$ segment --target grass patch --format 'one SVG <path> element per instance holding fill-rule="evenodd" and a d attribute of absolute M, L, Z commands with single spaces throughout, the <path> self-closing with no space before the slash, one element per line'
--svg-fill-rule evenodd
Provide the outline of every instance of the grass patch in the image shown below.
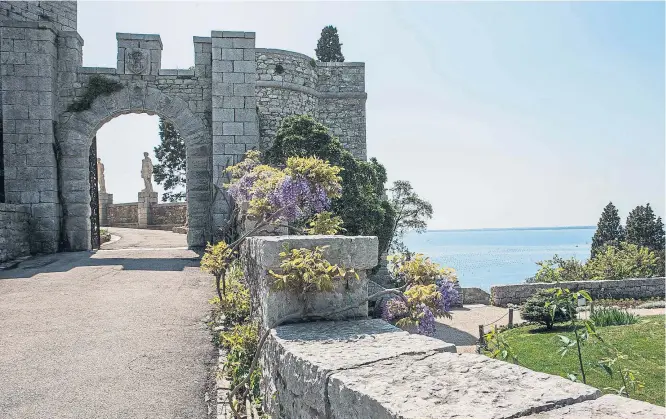
<path fill-rule="evenodd" d="M 602 307 L 591 312 L 590 319 L 598 326 L 628 325 L 637 323 L 639 320 L 639 316 L 632 314 L 625 310 L 621 310 L 610 307 Z"/>
<path fill-rule="evenodd" d="M 629 368 L 637 371 L 641 380 L 645 383 L 645 388 L 639 393 L 631 393 L 632 398 L 664 406 L 665 378 L 665 327 L 664 316 L 647 316 L 639 318 L 638 323 L 632 325 L 599 327 L 598 332 L 606 342 L 630 357 L 624 363 Z M 570 350 L 563 358 L 556 352 L 559 346 L 558 335 L 564 335 L 573 339 L 573 333 L 562 325 L 551 331 L 546 331 L 544 327 L 535 325 L 510 329 L 502 334 L 518 358 L 519 364 L 533 370 L 566 377 L 568 373 L 578 373 L 578 360 L 574 350 Z M 592 338 L 582 349 L 588 384 L 601 390 L 607 387 L 618 388 L 622 386 L 621 379 L 614 374 L 612 379 L 602 369 L 592 366 L 600 359 L 608 355 L 607 350 Z"/>

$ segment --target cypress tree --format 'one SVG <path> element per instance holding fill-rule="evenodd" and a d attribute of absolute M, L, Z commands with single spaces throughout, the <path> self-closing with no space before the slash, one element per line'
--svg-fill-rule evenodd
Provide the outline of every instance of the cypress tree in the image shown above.
<path fill-rule="evenodd" d="M 341 51 L 342 44 L 340 42 L 337 30 L 334 26 L 330 25 L 323 28 L 320 38 L 317 43 L 317 48 L 315 49 L 316 55 L 318 60 L 324 62 L 344 62 L 344 57 Z"/>
<path fill-rule="evenodd" d="M 597 225 L 597 228 L 592 239 L 591 250 L 591 258 L 594 258 L 597 252 L 602 250 L 606 246 L 618 246 L 623 239 L 624 234 L 617 208 L 610 202 L 604 209 Z"/>
<path fill-rule="evenodd" d="M 664 226 L 661 217 L 656 217 L 649 203 L 644 206 L 638 206 L 628 214 L 626 225 L 626 236 L 628 242 L 642 247 L 646 247 L 654 251 L 664 250 Z"/>
<path fill-rule="evenodd" d="M 155 164 L 153 170 L 154 180 L 165 188 L 162 197 L 162 201 L 167 202 L 174 202 L 186 200 L 186 194 L 183 190 L 186 185 L 186 150 L 184 141 L 174 126 L 174 125 L 160 117 L 159 124 L 160 145 L 154 148 L 155 155 L 159 163 Z"/>

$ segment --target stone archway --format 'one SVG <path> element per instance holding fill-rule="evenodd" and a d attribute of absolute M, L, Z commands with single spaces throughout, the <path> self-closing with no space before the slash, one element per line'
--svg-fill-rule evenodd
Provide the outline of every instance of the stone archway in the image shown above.
<path fill-rule="evenodd" d="M 118 92 L 96 98 L 90 109 L 80 112 L 67 112 L 61 116 L 57 134 L 60 152 L 59 159 L 61 201 L 64 222 L 63 228 L 66 250 L 87 250 L 91 248 L 90 215 L 90 195 L 88 179 L 88 160 L 91 143 L 98 129 L 107 122 L 120 115 L 132 113 L 144 113 L 163 117 L 175 126 L 184 140 L 186 147 L 188 221 L 189 228 L 187 240 L 190 247 L 202 247 L 210 239 L 211 229 L 212 169 L 211 134 L 205 123 L 191 111 L 184 100 L 170 96 L 144 82 L 129 82 Z"/>

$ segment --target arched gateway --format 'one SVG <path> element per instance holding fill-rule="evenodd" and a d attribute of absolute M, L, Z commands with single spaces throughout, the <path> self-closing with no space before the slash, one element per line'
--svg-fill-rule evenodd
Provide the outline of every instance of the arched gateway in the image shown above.
<path fill-rule="evenodd" d="M 29 218 L 29 233 L 22 233 L 33 252 L 53 252 L 59 250 L 84 250 L 91 249 L 89 163 L 91 141 L 100 127 L 114 117 L 129 113 L 156 114 L 173 123 L 186 142 L 189 247 L 203 246 L 226 221 L 229 213 L 227 201 L 215 188 L 225 167 L 238 161 L 247 150 L 269 146 L 283 117 L 293 114 L 310 114 L 329 127 L 355 156 L 365 159 L 365 79 L 363 63 L 320 63 L 305 55 L 281 50 L 255 48 L 255 34 L 251 32 L 212 31 L 210 37 L 193 37 L 195 65 L 189 70 L 161 69 L 162 42 L 159 35 L 117 33 L 115 68 L 82 67 L 82 40 L 76 30 L 77 4 L 72 1 L 14 1 L 0 3 L 0 116 L 2 120 L 0 164 L 0 216 L 23 220 Z M 20 253 L 8 248 L 13 240 L 0 240 L 0 255 Z"/>

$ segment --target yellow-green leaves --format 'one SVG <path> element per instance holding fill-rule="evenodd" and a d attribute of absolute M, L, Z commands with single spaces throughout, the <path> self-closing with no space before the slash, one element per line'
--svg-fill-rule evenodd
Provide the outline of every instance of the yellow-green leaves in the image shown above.
<path fill-rule="evenodd" d="M 303 296 L 309 293 L 325 291 L 332 291 L 334 287 L 334 281 L 343 279 L 349 275 L 358 276 L 354 270 L 331 264 L 323 255 L 324 250 L 327 246 L 319 246 L 312 249 L 303 248 L 287 250 L 279 254 L 282 260 L 279 274 L 270 269 L 269 273 L 274 279 L 273 288 L 277 290 L 287 290 Z"/>
<path fill-rule="evenodd" d="M 442 268 L 436 263 L 432 262 L 429 258 L 422 254 L 414 254 L 408 260 L 407 255 L 401 253 L 388 256 L 390 267 L 396 277 L 403 280 L 407 284 L 412 285 L 423 284 L 421 285 L 434 284 L 437 279 L 447 279 L 451 281 L 457 281 L 456 271 L 451 268 Z"/>
<path fill-rule="evenodd" d="M 325 211 L 315 215 L 308 223 L 309 228 L 305 228 L 305 232 L 310 235 L 335 235 L 345 230 L 342 226 L 343 222 L 341 218 L 342 217 L 334 216 L 329 212 Z"/>
<path fill-rule="evenodd" d="M 212 274 L 217 277 L 223 273 L 228 268 L 233 252 L 223 240 L 214 245 L 207 244 L 205 251 L 200 264 L 201 270 Z"/>

